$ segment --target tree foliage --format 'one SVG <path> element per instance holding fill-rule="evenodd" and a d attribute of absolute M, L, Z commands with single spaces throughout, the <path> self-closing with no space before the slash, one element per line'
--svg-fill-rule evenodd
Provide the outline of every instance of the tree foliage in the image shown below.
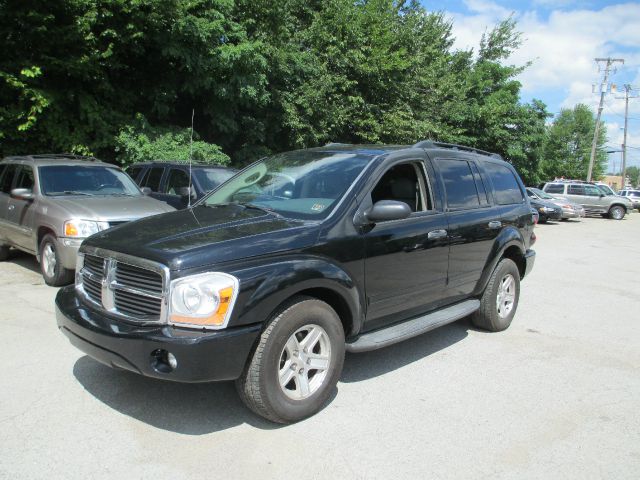
<path fill-rule="evenodd" d="M 1 154 L 43 151 L 88 151 L 108 159 L 134 160 L 149 154 L 177 154 L 171 145 L 184 143 L 180 132 L 189 127 L 193 107 L 201 141 L 218 145 L 238 165 L 270 152 L 321 145 L 330 141 L 357 143 L 412 143 L 425 138 L 460 143 L 500 153 L 515 164 L 526 181 L 537 182 L 547 114 L 542 102 L 519 103 L 520 83 L 515 79 L 524 67 L 505 65 L 505 60 L 521 41 L 511 17 L 485 33 L 477 52 L 455 49 L 451 21 L 440 12 L 428 12 L 415 0 L 235 0 L 126 0 L 0 0 L 0 33 L 6 41 L 0 63 L 0 129 Z"/>
<path fill-rule="evenodd" d="M 568 178 L 585 179 L 587 176 L 596 121 L 594 114 L 589 107 L 583 104 L 578 104 L 572 109 L 563 109 L 556 117 L 548 130 L 548 136 L 544 151 L 544 160 L 542 164 L 543 174 L 548 178 L 563 177 Z M 592 176 L 595 180 L 603 176 L 606 168 L 607 156 L 604 146 L 606 142 L 606 127 L 601 123 L 597 143 L 596 160 L 594 164 Z"/>

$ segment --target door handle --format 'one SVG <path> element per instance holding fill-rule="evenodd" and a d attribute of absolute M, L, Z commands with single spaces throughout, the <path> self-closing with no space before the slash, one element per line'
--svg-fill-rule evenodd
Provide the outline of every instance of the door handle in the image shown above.
<path fill-rule="evenodd" d="M 488 224 L 489 228 L 494 229 L 500 228 L 502 225 L 501 221 L 490 221 Z"/>
<path fill-rule="evenodd" d="M 428 233 L 428 239 L 436 239 L 443 238 L 447 236 L 447 231 L 443 229 L 439 229 L 437 230 L 433 230 L 429 232 Z"/>

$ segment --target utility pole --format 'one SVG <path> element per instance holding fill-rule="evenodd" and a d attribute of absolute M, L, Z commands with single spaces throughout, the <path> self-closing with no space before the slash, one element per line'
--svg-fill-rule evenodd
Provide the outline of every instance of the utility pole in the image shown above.
<path fill-rule="evenodd" d="M 626 169 L 627 147 L 628 118 L 628 113 L 629 99 L 632 98 L 638 98 L 637 96 L 631 97 L 630 94 L 632 87 L 629 83 L 624 85 L 625 91 L 625 96 L 623 97 L 615 97 L 619 99 L 624 98 L 625 100 L 625 113 L 624 134 L 622 148 L 622 189 L 626 188 Z"/>
<path fill-rule="evenodd" d="M 587 182 L 592 180 L 593 167 L 595 160 L 601 115 L 603 109 L 604 97 L 608 89 L 608 85 L 607 83 L 611 65 L 618 62 L 624 64 L 624 59 L 618 59 L 609 57 L 607 58 L 596 58 L 595 60 L 599 65 L 602 61 L 607 63 L 604 69 L 604 75 L 600 90 L 600 98 L 596 121 L 595 126 L 591 152 L 587 178 Z"/>

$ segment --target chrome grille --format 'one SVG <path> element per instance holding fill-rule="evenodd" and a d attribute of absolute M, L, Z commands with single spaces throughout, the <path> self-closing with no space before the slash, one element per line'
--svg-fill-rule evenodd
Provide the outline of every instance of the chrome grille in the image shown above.
<path fill-rule="evenodd" d="M 165 286 L 168 279 L 167 269 L 154 263 L 113 252 L 97 252 L 95 254 L 85 253 L 83 266 L 78 277 L 78 289 L 89 300 L 98 305 L 105 311 L 133 321 L 150 322 L 156 322 L 164 320 Z M 105 253 L 110 255 L 101 255 L 97 253 Z"/>

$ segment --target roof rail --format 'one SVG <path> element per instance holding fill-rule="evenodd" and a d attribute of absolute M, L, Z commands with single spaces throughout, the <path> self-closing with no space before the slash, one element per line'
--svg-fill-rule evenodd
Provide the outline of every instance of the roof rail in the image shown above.
<path fill-rule="evenodd" d="M 434 141 L 428 140 L 420 141 L 413 145 L 414 148 L 441 148 L 464 151 L 488 156 L 502 160 L 501 155 L 471 147 L 455 144 Z"/>
<path fill-rule="evenodd" d="M 336 142 L 329 142 L 324 145 L 324 147 L 341 146 L 347 146 L 351 144 Z"/>
<path fill-rule="evenodd" d="M 86 156 L 71 154 L 64 153 L 62 154 L 38 154 L 18 156 L 14 156 L 13 158 L 21 158 L 37 160 L 45 160 L 50 159 L 54 160 L 65 159 L 73 160 L 94 161 L 101 161 L 93 156 Z"/>

